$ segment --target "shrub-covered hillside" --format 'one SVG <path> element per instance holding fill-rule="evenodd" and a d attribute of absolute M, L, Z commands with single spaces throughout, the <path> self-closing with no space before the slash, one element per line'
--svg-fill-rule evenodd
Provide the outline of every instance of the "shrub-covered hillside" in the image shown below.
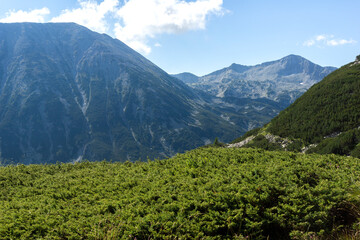
<path fill-rule="evenodd" d="M 257 149 L 238 149 L 206 148 L 192 151 L 167 160 L 131 163 L 87 162 L 72 164 L 40 165 L 24 165 L 0 167 L 0 239 L 293 239 L 310 238 L 325 239 L 341 231 L 341 225 L 351 227 L 358 216 L 356 210 L 359 205 L 360 159 L 330 155 L 305 155 L 286 152 L 270 152 Z"/>
<path fill-rule="evenodd" d="M 300 138 L 310 143 L 320 142 L 326 136 L 336 133 L 347 131 L 356 128 L 360 126 L 360 64 L 351 63 L 331 73 L 320 82 L 312 87 L 289 107 L 272 120 L 267 130 L 271 133 L 284 137 Z"/>

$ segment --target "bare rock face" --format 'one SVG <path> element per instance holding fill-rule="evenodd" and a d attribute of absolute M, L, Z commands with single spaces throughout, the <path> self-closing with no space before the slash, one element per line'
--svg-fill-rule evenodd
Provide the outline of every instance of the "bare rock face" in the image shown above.
<path fill-rule="evenodd" d="M 75 161 L 83 159 L 96 160 L 110 159 L 116 161 L 134 160 L 158 157 L 162 158 L 200 146 L 218 137 L 223 141 L 230 141 L 247 130 L 247 125 L 242 122 L 243 118 L 231 106 L 218 104 L 212 98 L 196 92 L 180 81 L 172 77 L 121 42 L 106 35 L 102 35 L 75 24 L 50 23 L 46 24 L 18 23 L 0 25 L 0 160 L 12 163 L 47 163 Z"/>
<path fill-rule="evenodd" d="M 264 63 L 254 66 L 245 66 L 237 64 L 233 64 L 229 67 L 219 70 L 199 78 L 195 81 L 190 82 L 185 81 L 188 85 L 196 89 L 204 90 L 213 95 L 222 98 L 236 98 L 267 99 L 277 102 L 282 109 L 288 106 L 314 84 L 321 80 L 337 68 L 331 67 L 322 67 L 313 63 L 302 57 L 294 55 L 290 55 L 279 60 Z"/>
<path fill-rule="evenodd" d="M 251 142 L 256 136 L 250 136 L 248 137 L 242 141 L 236 143 L 230 144 L 227 145 L 227 148 L 239 148 L 244 146 Z"/>
<path fill-rule="evenodd" d="M 243 121 L 242 125 L 248 130 L 261 126 L 266 123 L 279 114 L 279 112 L 287 107 L 299 97 L 313 85 L 321 80 L 337 68 L 331 67 L 322 67 L 313 63 L 302 57 L 294 55 L 290 55 L 279 60 L 268 62 L 253 66 L 247 66 L 236 64 L 201 77 L 198 77 L 189 73 L 177 74 L 173 76 L 181 80 L 189 86 L 196 90 L 205 92 L 217 98 L 218 103 L 219 101 L 230 104 L 234 106 L 237 113 L 242 115 Z"/>

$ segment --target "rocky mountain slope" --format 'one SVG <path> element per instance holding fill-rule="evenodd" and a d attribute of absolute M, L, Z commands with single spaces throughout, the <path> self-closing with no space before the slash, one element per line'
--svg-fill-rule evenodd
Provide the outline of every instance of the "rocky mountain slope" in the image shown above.
<path fill-rule="evenodd" d="M 182 80 L 190 86 L 196 89 L 204 90 L 213 95 L 222 98 L 226 98 L 230 97 L 235 98 L 266 99 L 277 102 L 282 108 L 286 107 L 313 85 L 321 80 L 337 68 L 331 67 L 322 67 L 302 57 L 294 55 L 290 55 L 279 60 L 264 63 L 254 66 L 246 66 L 234 64 L 228 67 L 198 78 L 196 82 L 194 77 L 190 82 L 181 74 L 175 76 Z"/>
<path fill-rule="evenodd" d="M 172 76 L 182 81 L 187 84 L 191 84 L 195 83 L 199 81 L 199 77 L 191 73 L 185 72 L 186 73 L 174 74 Z"/>
<path fill-rule="evenodd" d="M 200 94 L 166 73 L 121 42 L 106 35 L 102 35 L 75 24 L 47 23 L 49 24 L 16 23 L 14 24 L 0 24 L 0 156 L 1 162 L 24 163 L 53 163 L 59 161 L 74 161 L 84 159 L 95 160 L 110 159 L 118 161 L 133 160 L 168 156 L 212 142 L 217 137 L 224 141 L 231 139 L 247 130 L 248 124 L 233 106 L 216 101 L 205 94 Z"/>
<path fill-rule="evenodd" d="M 283 111 L 262 129 L 258 129 L 248 133 L 236 142 L 242 142 L 241 146 L 249 146 L 262 147 L 268 149 L 277 148 L 307 152 L 330 153 L 360 157 L 360 56 L 353 62 L 348 64 L 333 72 L 312 87 L 289 107 Z"/>

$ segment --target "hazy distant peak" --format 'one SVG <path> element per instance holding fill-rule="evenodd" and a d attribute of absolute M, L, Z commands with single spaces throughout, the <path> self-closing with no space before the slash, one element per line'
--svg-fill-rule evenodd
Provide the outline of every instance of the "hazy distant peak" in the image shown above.
<path fill-rule="evenodd" d="M 187 72 L 183 72 L 185 73 L 173 74 L 172 76 L 182 81 L 187 84 L 191 84 L 197 82 L 199 78 L 197 75 Z"/>
<path fill-rule="evenodd" d="M 284 59 L 289 60 L 305 60 L 309 61 L 307 59 L 301 56 L 293 54 L 290 54 L 290 55 L 283 57 L 282 60 L 286 60 Z"/>
<path fill-rule="evenodd" d="M 314 84 L 318 82 L 328 74 L 337 68 L 331 67 L 322 67 L 298 55 L 291 54 L 280 59 L 263 63 L 253 66 L 246 66 L 234 63 L 227 67 L 213 72 L 200 78 L 196 82 L 186 83 L 194 88 L 205 91 L 215 96 L 224 98 L 228 97 L 260 99 L 263 98 L 279 102 L 284 105 L 288 105 L 292 102 Z"/>
<path fill-rule="evenodd" d="M 230 65 L 229 68 L 230 69 L 236 72 L 241 73 L 249 69 L 251 67 L 249 66 L 242 65 L 234 63 Z"/>

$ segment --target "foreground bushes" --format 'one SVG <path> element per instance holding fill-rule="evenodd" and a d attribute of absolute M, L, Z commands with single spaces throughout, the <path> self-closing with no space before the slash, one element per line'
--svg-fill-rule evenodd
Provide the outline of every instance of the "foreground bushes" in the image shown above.
<path fill-rule="evenodd" d="M 345 225 L 350 226 L 357 221 L 356 208 L 359 204 L 360 159 L 330 155 L 304 155 L 285 152 L 272 152 L 250 149 L 238 149 L 206 148 L 192 151 L 167 160 L 132 163 L 87 162 L 72 164 L 9 166 L 0 168 L 0 239 L 135 239 L 191 239 L 195 238 L 224 239 L 282 239 L 325 238 Z"/>

